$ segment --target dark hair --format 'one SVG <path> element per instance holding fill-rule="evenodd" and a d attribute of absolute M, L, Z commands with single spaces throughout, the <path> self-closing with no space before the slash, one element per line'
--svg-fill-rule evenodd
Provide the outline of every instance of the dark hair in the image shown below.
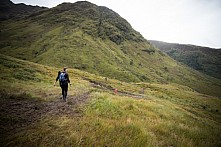
<path fill-rule="evenodd" d="M 66 71 L 67 67 L 64 67 L 63 70 Z"/>

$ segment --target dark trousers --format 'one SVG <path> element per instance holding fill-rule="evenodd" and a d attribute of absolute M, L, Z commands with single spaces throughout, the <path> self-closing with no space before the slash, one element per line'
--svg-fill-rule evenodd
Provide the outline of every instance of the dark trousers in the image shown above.
<path fill-rule="evenodd" d="M 68 90 L 68 83 L 67 82 L 65 83 L 60 82 L 60 86 L 62 90 L 62 93 L 63 99 L 66 99 Z"/>

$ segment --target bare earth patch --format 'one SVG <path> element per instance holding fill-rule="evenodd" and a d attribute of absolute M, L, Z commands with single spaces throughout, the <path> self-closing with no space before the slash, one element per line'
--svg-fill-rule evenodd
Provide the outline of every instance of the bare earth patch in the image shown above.
<path fill-rule="evenodd" d="M 80 112 L 73 108 L 75 108 L 81 104 L 86 102 L 88 99 L 90 94 L 91 93 L 87 92 L 76 96 L 69 96 L 67 102 L 65 102 L 58 97 L 56 100 L 48 102 L 43 102 L 38 100 L 30 99 L 21 99 L 10 97 L 6 99 L 7 98 L 2 98 L 2 94 L 1 96 L 0 107 L 0 133 L 1 131 L 0 139 L 0 143 L 5 140 L 4 139 L 4 138 L 10 135 L 20 131 L 26 128 L 26 127 L 39 121 L 47 116 L 58 116 L 77 117 L 81 117 L 82 113 Z"/>

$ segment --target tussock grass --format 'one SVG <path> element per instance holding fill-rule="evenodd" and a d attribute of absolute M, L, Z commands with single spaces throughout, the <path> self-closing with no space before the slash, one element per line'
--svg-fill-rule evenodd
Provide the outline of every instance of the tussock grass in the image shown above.
<path fill-rule="evenodd" d="M 49 113 L 34 123 L 21 128 L 13 132 L 9 135 L 5 134 L 4 138 L 0 138 L 0 142 L 1 146 L 79 146 L 207 146 L 220 146 L 220 122 L 221 102 L 219 98 L 212 96 L 199 93 L 189 87 L 176 84 L 136 83 L 129 83 L 123 82 L 113 79 L 102 77 L 75 69 L 70 69 L 69 73 L 73 86 L 69 90 L 69 100 L 66 106 L 73 110 L 73 112 L 81 115 L 70 115 L 62 114 L 62 109 L 60 115 L 52 115 Z M 36 99 L 50 103 L 58 100 L 60 96 L 60 87 L 52 85 L 59 69 L 54 68 L 16 59 L 8 56 L 0 56 L 1 65 L 2 73 L 0 77 L 2 81 L 0 85 L 1 103 L 6 104 L 10 97 L 22 103 L 23 99 Z M 89 81 L 95 81 L 108 87 L 116 88 L 120 91 L 124 91 L 135 94 L 141 94 L 147 97 L 139 98 L 130 97 L 130 95 L 116 94 L 110 89 L 95 86 Z M 79 105 L 75 105 L 70 98 L 76 98 L 81 96 L 86 93 L 89 98 L 86 103 Z M 20 123 L 19 117 L 6 117 L 0 116 L 0 122 L 1 128 L 7 118 L 8 122 Z M 17 72 L 27 72 L 39 80 L 34 80 L 30 78 L 22 79 L 24 77 L 18 78 L 13 75 Z M 15 120 L 9 118 L 17 118 Z"/>
<path fill-rule="evenodd" d="M 24 131 L 15 135 L 14 138 L 9 139 L 14 141 L 9 143 L 9 145 L 16 145 L 21 144 L 25 146 L 31 145 L 42 146 L 121 146 L 196 146 L 218 146 L 219 142 L 220 132 L 219 125 L 205 118 L 200 117 L 188 112 L 174 104 L 167 101 L 163 101 L 159 99 L 155 100 L 137 100 L 125 97 L 116 96 L 106 93 L 100 93 L 94 92 L 91 101 L 87 105 L 80 108 L 85 113 L 83 117 L 79 118 L 69 118 L 65 117 L 57 118 L 51 118 L 45 119 L 36 125 L 31 127 Z"/>

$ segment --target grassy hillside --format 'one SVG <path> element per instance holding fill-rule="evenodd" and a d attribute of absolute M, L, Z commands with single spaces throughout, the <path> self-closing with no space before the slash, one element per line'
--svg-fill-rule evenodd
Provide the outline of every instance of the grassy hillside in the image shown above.
<path fill-rule="evenodd" d="M 56 7 L 27 15 L 23 18 L 15 19 L 8 19 L 0 22 L 0 66 L 1 72 L 0 77 L 1 81 L 0 86 L 0 146 L 131 146 L 220 146 L 221 130 L 221 99 L 221 81 L 196 71 L 177 62 L 153 46 L 131 27 L 129 23 L 113 11 L 105 7 L 100 7 L 88 2 L 83 1 L 74 3 L 64 3 Z M 74 87 L 69 87 L 68 102 L 60 101 L 61 91 L 59 85 L 53 86 L 58 70 L 64 66 L 68 66 L 70 79 Z"/>
<path fill-rule="evenodd" d="M 15 4 L 9 0 L 1 0 L 0 3 L 0 21 L 8 20 L 9 19 L 13 19 L 15 20 L 23 18 L 30 15 L 30 14 L 41 11 L 41 10 L 45 10 L 48 8 L 43 7 L 27 5 L 23 4 L 24 3 L 19 4 Z"/>
<path fill-rule="evenodd" d="M 192 45 L 188 45 L 176 44 L 168 43 L 157 41 L 150 40 L 150 41 L 154 46 L 158 48 L 162 51 L 166 53 L 175 60 L 185 64 L 201 72 L 214 77 L 221 79 L 221 50 L 219 49 L 212 49 L 212 48 L 196 46 Z"/>
<path fill-rule="evenodd" d="M 0 29 L 0 49 L 2 54 L 54 67 L 60 67 L 67 66 L 71 68 L 75 68 L 89 72 L 94 74 L 117 79 L 122 81 L 131 82 L 138 82 L 171 83 L 183 84 L 192 88 L 197 91 L 216 96 L 220 96 L 219 92 L 220 86 L 220 80 L 206 76 L 178 63 L 159 50 L 155 48 L 138 33 L 131 26 L 128 22 L 113 11 L 105 7 L 100 7 L 85 1 L 73 3 L 64 3 L 54 8 L 34 13 L 23 19 L 15 20 L 11 19 L 1 22 Z"/>
<path fill-rule="evenodd" d="M 127 83 L 116 80 L 102 77 L 75 69 L 69 69 L 69 73 L 73 86 L 69 88 L 68 102 L 59 101 L 60 89 L 58 86 L 53 87 L 53 82 L 59 69 L 13 58 L 5 55 L 0 55 L 1 78 L 0 89 L 0 101 L 1 105 L 0 112 L 0 129 L 1 133 L 0 142 L 0 146 L 207 146 L 220 146 L 221 116 L 221 102 L 218 98 L 200 93 L 188 87 L 176 84 L 132 83 Z M 113 89 L 118 89 L 118 93 L 114 94 Z"/>

